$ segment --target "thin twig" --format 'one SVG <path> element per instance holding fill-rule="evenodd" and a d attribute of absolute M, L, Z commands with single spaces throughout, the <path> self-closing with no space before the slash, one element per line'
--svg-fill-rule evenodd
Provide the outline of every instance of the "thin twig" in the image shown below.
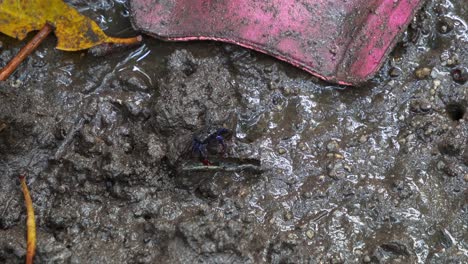
<path fill-rule="evenodd" d="M 233 172 L 250 171 L 256 173 L 261 173 L 262 171 L 261 167 L 250 164 L 240 164 L 242 165 L 232 166 L 200 166 L 182 167 L 182 171 L 195 172 L 207 172 L 212 171 L 229 172 Z"/>
<path fill-rule="evenodd" d="M 125 38 L 123 38 L 111 37 L 109 42 L 108 43 L 126 45 L 134 45 L 140 43 L 143 39 L 144 38 L 140 35 L 139 35 L 135 37 Z"/>
<path fill-rule="evenodd" d="M 0 81 L 4 81 L 12 74 L 25 58 L 33 52 L 49 34 L 53 31 L 53 27 L 47 23 L 19 52 L 4 68 L 0 70 Z"/>
<path fill-rule="evenodd" d="M 6 212 L 7 211 L 11 201 L 15 198 L 13 197 L 11 197 L 7 202 L 1 215 L 2 216 L 4 216 Z"/>
<path fill-rule="evenodd" d="M 81 117 L 80 118 L 76 124 L 72 127 L 70 131 L 65 138 L 61 144 L 58 148 L 54 156 L 55 160 L 60 160 L 65 152 L 70 143 L 72 142 L 77 132 L 81 130 L 83 127 L 85 119 Z"/>
<path fill-rule="evenodd" d="M 7 124 L 0 121 L 0 132 L 4 130 L 7 126 Z"/>

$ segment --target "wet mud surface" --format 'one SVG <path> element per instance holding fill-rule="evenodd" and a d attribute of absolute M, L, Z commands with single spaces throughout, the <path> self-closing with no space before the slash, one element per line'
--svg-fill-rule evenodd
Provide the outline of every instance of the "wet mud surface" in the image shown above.
<path fill-rule="evenodd" d="M 55 50 L 55 38 L 51 37 L 5 82 L 0 84 L 0 263 L 23 263 L 25 255 L 25 212 L 17 175 L 26 172 L 35 207 L 38 227 L 37 263 L 462 263 L 468 262 L 468 190 L 468 81 L 468 6 L 465 1 L 445 1 L 431 0 L 422 8 L 379 73 L 367 86 L 343 87 L 327 84 L 294 67 L 261 54 L 231 45 L 211 42 L 169 43 L 147 38 L 142 46 L 99 57 L 85 52 L 68 53 Z M 204 137 L 221 127 L 229 128 L 233 133 L 224 154 L 212 158 L 216 161 L 228 160 L 229 166 L 256 165 L 260 170 L 197 169 L 186 155 L 194 135 Z M 122 36 L 132 35 L 125 1 L 68 1 L 98 22 L 111 34 Z M 23 44 L 1 35 L 0 67 L 5 65 Z"/>

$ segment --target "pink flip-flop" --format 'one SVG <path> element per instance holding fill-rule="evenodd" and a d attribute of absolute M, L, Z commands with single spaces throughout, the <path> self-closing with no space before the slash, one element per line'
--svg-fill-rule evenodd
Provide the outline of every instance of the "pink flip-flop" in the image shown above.
<path fill-rule="evenodd" d="M 414 14 L 425 0 L 253 0 L 130 0 L 132 21 L 135 28 L 160 39 L 174 41 L 203 40 L 214 40 L 233 43 L 265 53 L 290 63 L 327 81 L 348 85 L 360 84 L 373 76 L 395 44 L 399 35 L 410 22 Z"/>

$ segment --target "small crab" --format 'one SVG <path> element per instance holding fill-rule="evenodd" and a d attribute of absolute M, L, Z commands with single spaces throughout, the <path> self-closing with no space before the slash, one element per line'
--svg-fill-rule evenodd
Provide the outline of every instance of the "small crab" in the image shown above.
<path fill-rule="evenodd" d="M 205 140 L 201 140 L 196 137 L 193 138 L 192 143 L 191 151 L 194 156 L 199 158 L 202 163 L 207 166 L 211 166 L 212 164 L 208 159 L 208 155 L 214 155 L 219 154 L 223 156 L 227 148 L 225 141 L 230 139 L 232 137 L 232 133 L 229 129 L 223 128 L 218 128 L 215 133 L 210 134 Z"/>

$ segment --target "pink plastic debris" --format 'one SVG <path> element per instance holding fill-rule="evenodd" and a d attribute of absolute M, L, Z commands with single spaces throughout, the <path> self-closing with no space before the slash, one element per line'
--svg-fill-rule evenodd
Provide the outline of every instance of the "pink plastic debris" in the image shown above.
<path fill-rule="evenodd" d="M 303 69 L 327 81 L 350 85 L 359 84 L 371 78 L 380 67 L 386 56 L 392 49 L 399 35 L 409 23 L 417 10 L 424 0 L 218 0 L 130 0 L 133 24 L 137 29 L 161 39 L 175 41 L 202 40 L 214 40 L 233 43 L 271 55 Z"/>

